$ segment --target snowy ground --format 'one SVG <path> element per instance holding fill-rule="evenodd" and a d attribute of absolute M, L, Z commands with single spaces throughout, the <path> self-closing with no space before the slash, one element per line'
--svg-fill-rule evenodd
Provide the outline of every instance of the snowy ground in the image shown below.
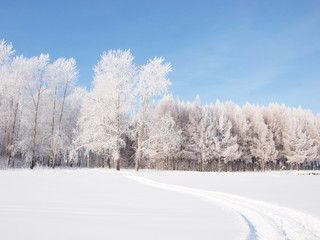
<path fill-rule="evenodd" d="M 234 173 L 210 173 L 155 171 L 142 171 L 138 173 L 127 170 L 119 172 L 101 169 L 57 170 L 12 170 L 0 171 L 0 239 L 78 239 L 218 239 L 320 239 L 320 195 L 318 190 L 320 182 L 320 175 L 306 175 L 307 172 Z"/>

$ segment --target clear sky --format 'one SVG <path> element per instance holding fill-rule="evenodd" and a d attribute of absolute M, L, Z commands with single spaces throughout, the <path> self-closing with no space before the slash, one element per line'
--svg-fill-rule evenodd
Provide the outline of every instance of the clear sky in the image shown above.
<path fill-rule="evenodd" d="M 139 0 L 89 1 L 66 1 L 0 0 L 0 38 L 13 43 L 17 53 L 29 57 L 49 52 L 52 61 L 59 57 L 74 57 L 80 70 L 79 84 L 90 88 L 93 73 L 92 68 L 98 61 L 102 52 L 111 49 L 131 49 L 137 64 L 142 64 L 155 56 L 162 56 L 172 64 L 174 70 L 169 76 L 172 82 L 170 92 L 184 100 L 193 101 L 196 95 L 200 96 L 203 103 L 231 100 L 241 105 L 247 102 L 265 105 L 271 102 L 283 103 L 289 106 L 309 108 L 315 113 L 320 113 L 320 0 L 286 0 L 244 1 L 240 0 L 202 1 L 155 0 L 143 1 Z"/>

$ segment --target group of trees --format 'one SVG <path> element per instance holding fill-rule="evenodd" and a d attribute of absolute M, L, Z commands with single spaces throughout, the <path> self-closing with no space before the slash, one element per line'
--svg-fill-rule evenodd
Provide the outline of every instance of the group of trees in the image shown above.
<path fill-rule="evenodd" d="M 58 166 L 114 167 L 119 170 L 121 166 L 125 167 L 166 169 L 181 170 L 216 171 L 237 171 L 275 169 L 312 169 L 319 168 L 320 152 L 320 117 L 307 110 L 292 108 L 277 104 L 271 104 L 266 107 L 248 104 L 241 107 L 231 102 L 202 105 L 199 97 L 193 102 L 184 102 L 169 95 L 164 95 L 171 83 L 167 77 L 172 67 L 161 58 L 150 59 L 145 65 L 137 66 L 133 63 L 134 58 L 130 51 L 111 51 L 104 53 L 95 68 L 92 88 L 88 91 L 75 85 L 78 73 L 74 59 L 61 58 L 51 63 L 48 54 L 30 58 L 15 55 L 11 44 L 0 41 L 0 144 L 1 166 L 11 167 L 28 166 L 32 168 L 38 165 L 54 167 Z M 164 96 L 155 102 L 155 96 Z"/>
<path fill-rule="evenodd" d="M 198 97 L 193 103 L 185 103 L 175 99 L 170 95 L 164 97 L 156 104 L 155 111 L 160 112 L 173 118 L 176 131 L 180 133 L 180 139 L 179 144 L 172 148 L 169 159 L 153 158 L 154 167 L 186 170 L 190 169 L 202 171 L 235 171 L 258 170 L 301 169 L 318 169 L 320 157 L 320 115 L 314 116 L 310 110 L 304 110 L 300 108 L 291 108 L 277 104 L 269 104 L 266 108 L 248 103 L 241 107 L 232 102 L 222 103 L 218 101 L 214 104 L 202 106 Z"/>
<path fill-rule="evenodd" d="M 49 56 L 42 54 L 36 57 L 28 58 L 21 56 L 14 56 L 14 51 L 11 44 L 1 41 L 0 44 L 0 110 L 1 114 L 0 123 L 0 150 L 2 158 L 2 166 L 4 163 L 9 167 L 14 167 L 16 159 L 22 159 L 33 168 L 36 164 L 47 165 L 55 167 L 58 161 L 61 161 L 67 158 L 68 148 L 72 143 L 73 133 L 81 106 L 81 102 L 84 94 L 84 90 L 79 88 L 75 88 L 74 84 L 78 74 L 76 66 L 75 60 L 62 58 L 50 63 Z"/>
<path fill-rule="evenodd" d="M 145 65 L 137 67 L 133 64 L 133 57 L 129 51 L 125 51 L 118 50 L 104 53 L 98 63 L 94 68 L 95 75 L 93 82 L 93 87 L 84 100 L 77 127 L 77 134 L 75 138 L 74 145 L 75 149 L 72 150 L 72 156 L 79 157 L 77 153 L 85 152 L 88 166 L 91 154 L 98 155 L 102 155 L 103 162 L 106 158 L 110 166 L 110 159 L 113 159 L 116 169 L 120 170 L 121 150 L 129 147 L 129 142 L 134 140 L 136 144 L 131 145 L 134 151 L 135 166 L 138 171 L 141 157 L 151 154 L 148 146 L 158 138 L 160 134 L 152 141 L 146 133 L 149 132 L 152 121 L 151 113 L 152 105 L 152 97 L 161 94 L 166 91 L 170 82 L 165 76 L 171 71 L 170 64 L 164 64 L 162 58 L 155 58 L 151 60 Z"/>

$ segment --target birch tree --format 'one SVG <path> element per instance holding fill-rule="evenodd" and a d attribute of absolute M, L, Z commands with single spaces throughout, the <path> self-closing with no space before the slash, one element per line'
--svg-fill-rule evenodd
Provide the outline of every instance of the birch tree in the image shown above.
<path fill-rule="evenodd" d="M 180 132 L 176 128 L 175 123 L 172 117 L 168 114 L 162 116 L 156 115 L 154 117 L 154 121 L 152 122 L 152 126 L 150 130 L 149 136 L 147 140 L 143 142 L 142 147 L 146 150 L 142 152 L 146 156 L 152 159 L 153 162 L 158 161 L 164 160 L 166 168 L 169 169 L 170 164 L 169 160 L 174 158 L 174 155 L 180 144 Z M 172 161 L 172 168 L 174 171 L 175 166 Z"/>
<path fill-rule="evenodd" d="M 7 161 L 7 167 L 14 167 L 14 161 L 13 157 L 18 150 L 17 139 L 19 135 L 20 123 L 22 117 L 22 113 L 26 96 L 26 90 L 25 88 L 27 81 L 30 81 L 30 76 L 28 59 L 21 56 L 14 58 L 10 64 L 10 73 L 5 79 L 7 89 L 6 94 L 6 101 L 7 114 L 5 119 L 7 127 L 6 149 Z M 4 113 L 4 109 L 1 109 L 2 113 Z"/>
<path fill-rule="evenodd" d="M 41 102 L 42 104 L 42 98 L 43 94 L 47 87 L 46 84 L 44 77 L 45 72 L 49 61 L 49 55 L 46 55 L 42 54 L 38 57 L 31 58 L 34 65 L 33 76 L 34 81 L 33 83 L 29 85 L 29 90 L 31 95 L 33 106 L 33 125 L 32 142 L 31 169 L 33 169 L 36 165 L 39 154 L 37 154 L 37 137 L 39 128 L 40 106 Z"/>
<path fill-rule="evenodd" d="M 51 90 L 52 99 L 51 122 L 50 120 L 51 132 L 51 148 L 50 152 L 51 163 L 50 165 L 54 168 L 56 164 L 56 158 L 58 153 L 62 151 L 63 145 L 63 138 L 62 140 L 63 133 L 61 132 L 63 115 L 64 115 L 65 101 L 68 94 L 68 90 L 73 86 L 78 74 L 75 61 L 72 57 L 71 59 L 60 58 L 48 66 L 45 76 L 47 80 L 49 89 Z"/>
<path fill-rule="evenodd" d="M 124 136 L 129 133 L 130 120 L 128 122 L 128 116 L 133 110 L 133 96 L 135 82 L 137 78 L 136 73 L 136 68 L 133 64 L 134 58 L 129 50 L 125 51 L 119 50 L 112 50 L 107 53 L 103 53 L 99 62 L 94 68 L 95 75 L 93 82 L 93 88 L 85 98 L 79 121 L 80 134 L 77 142 L 80 147 L 89 149 L 101 153 L 110 153 L 115 163 L 116 170 L 120 170 L 120 149 L 125 146 Z"/>
<path fill-rule="evenodd" d="M 135 162 L 135 170 L 138 171 L 139 169 L 139 163 L 143 152 L 148 150 L 146 148 L 142 148 L 142 145 L 148 145 L 143 143 L 147 140 L 147 132 L 149 131 L 151 120 L 150 115 L 150 111 L 151 101 L 153 97 L 163 94 L 167 90 L 170 83 L 169 79 L 167 78 L 167 74 L 172 71 L 170 63 L 164 63 L 164 58 L 154 58 L 145 65 L 141 66 L 139 70 L 139 78 L 137 86 L 137 93 L 139 105 L 139 110 L 137 114 L 136 121 L 136 130 L 137 134 L 136 138 L 137 144 L 136 143 Z M 165 122 L 161 125 L 163 128 Z"/>

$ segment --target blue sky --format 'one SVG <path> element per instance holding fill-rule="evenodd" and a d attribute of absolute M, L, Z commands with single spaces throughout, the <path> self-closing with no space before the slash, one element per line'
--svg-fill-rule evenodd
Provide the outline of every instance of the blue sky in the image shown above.
<path fill-rule="evenodd" d="M 174 95 L 185 101 L 194 99 L 196 95 L 200 96 L 203 103 L 231 100 L 241 105 L 247 102 L 264 105 L 273 102 L 283 103 L 289 106 L 309 108 L 315 113 L 320 113 L 320 1 L 297 0 L 257 1 L 229 1 L 225 0 L 217 1 L 173 1 L 139 1 L 120 0 L 110 1 L 32 1 L 0 0 L 0 38 L 13 43 L 17 53 L 30 57 L 48 52 L 53 60 L 59 57 L 75 57 L 80 71 L 79 84 L 90 88 L 93 73 L 92 68 L 98 61 L 102 52 L 111 49 L 131 49 L 137 64 L 142 64 L 155 56 L 162 56 L 172 64 L 174 71 L 169 75 L 172 82 L 170 90 Z"/>

